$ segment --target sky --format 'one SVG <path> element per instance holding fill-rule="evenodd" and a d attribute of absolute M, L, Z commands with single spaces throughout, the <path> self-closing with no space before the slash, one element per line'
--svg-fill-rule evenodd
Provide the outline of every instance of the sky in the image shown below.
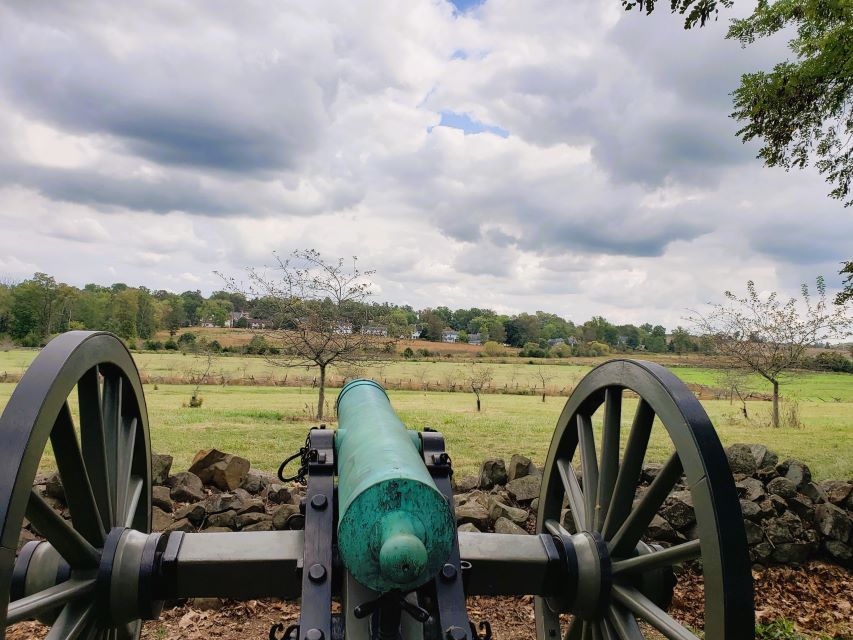
<path fill-rule="evenodd" d="M 705 29 L 685 32 L 664 5 L 652 16 L 622 11 L 619 0 L 456 0 L 274 2 L 270 0 L 116 3 L 109 0 L 54 3 L 14 0 L 0 4 L 0 280 L 17 282 L 40 270 L 71 284 L 122 282 L 176 291 L 223 288 L 216 271 L 241 278 L 246 267 L 263 267 L 297 249 L 314 248 L 330 259 L 357 256 L 361 267 L 375 270 L 375 299 L 414 306 L 489 307 L 503 313 L 544 310 L 581 322 L 597 314 L 616 322 L 682 324 L 688 310 L 722 298 L 723 290 L 743 291 L 751 278 L 760 290 L 796 295 L 801 284 L 825 275 L 831 292 L 840 286 L 839 262 L 853 257 L 853 212 L 826 196 L 830 188 L 816 172 L 766 168 L 755 157 L 758 145 L 739 141 L 729 95 L 745 72 L 768 68 L 789 55 L 784 37 L 746 47 L 724 39 L 729 13 Z"/>

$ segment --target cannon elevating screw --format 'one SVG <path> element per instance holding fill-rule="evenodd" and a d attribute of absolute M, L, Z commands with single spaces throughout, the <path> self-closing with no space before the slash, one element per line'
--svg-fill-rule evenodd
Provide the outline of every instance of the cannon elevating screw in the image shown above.
<path fill-rule="evenodd" d="M 452 626 L 447 629 L 445 635 L 446 640 L 467 640 L 467 635 L 465 630 L 460 627 L 456 626 Z"/>
<path fill-rule="evenodd" d="M 321 629 L 313 628 L 307 631 L 305 636 L 305 640 L 324 640 L 324 634 Z"/>
<path fill-rule="evenodd" d="M 311 504 L 314 509 L 321 510 L 326 508 L 328 502 L 326 496 L 322 494 L 315 494 L 311 499 Z"/>

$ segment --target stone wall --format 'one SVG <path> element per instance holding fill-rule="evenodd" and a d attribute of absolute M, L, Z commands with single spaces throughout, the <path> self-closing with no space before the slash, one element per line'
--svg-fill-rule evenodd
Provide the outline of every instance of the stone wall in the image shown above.
<path fill-rule="evenodd" d="M 734 444 L 726 450 L 738 492 L 751 558 L 755 564 L 798 564 L 818 556 L 849 567 L 853 556 L 853 481 L 830 480 L 814 483 L 808 465 L 796 460 L 779 461 L 777 455 L 761 444 Z M 524 456 L 513 456 L 508 465 L 501 459 L 488 459 L 482 463 L 479 475 L 457 478 L 455 482 L 457 514 L 462 529 L 524 534 L 533 531 L 542 473 Z M 653 519 L 648 532 L 647 541 L 671 545 L 695 538 L 696 519 L 691 495 L 682 478 Z M 647 464 L 643 468 L 636 496 L 640 497 L 662 467 L 658 464 Z M 566 501 L 560 518 L 568 531 L 575 532 Z"/>
<path fill-rule="evenodd" d="M 778 456 L 762 445 L 735 444 L 726 450 L 738 490 L 752 561 L 758 564 L 797 564 L 818 556 L 849 567 L 853 562 L 853 480 L 813 482 L 807 465 L 795 460 L 778 461 Z M 199 452 L 189 470 L 171 473 L 172 457 L 167 455 L 153 455 L 153 528 L 157 531 L 262 531 L 303 528 L 304 520 L 300 505 L 305 489 L 297 484 L 283 485 L 274 474 L 252 470 L 248 460 L 212 449 Z M 507 463 L 504 459 L 485 459 L 478 475 L 454 477 L 456 514 L 460 530 L 523 534 L 533 533 L 542 474 L 528 458 L 514 454 Z M 647 540 L 669 545 L 695 538 L 695 515 L 691 496 L 683 481 L 678 484 L 651 523 Z M 53 507 L 68 518 L 61 481 L 55 476 L 37 478 L 37 487 Z M 640 496 L 661 469 L 660 464 L 645 464 L 636 496 Z M 565 503 L 560 520 L 572 532 L 572 519 Z M 21 544 L 36 537 L 27 524 L 21 535 Z"/>

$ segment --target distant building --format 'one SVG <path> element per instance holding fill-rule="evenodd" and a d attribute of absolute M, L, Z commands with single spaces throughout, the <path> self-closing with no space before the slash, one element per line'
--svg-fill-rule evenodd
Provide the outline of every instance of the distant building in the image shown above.
<path fill-rule="evenodd" d="M 459 337 L 459 332 L 454 330 L 448 329 L 442 332 L 442 342 L 449 343 L 453 343 L 458 341 Z"/>
<path fill-rule="evenodd" d="M 348 335 L 353 333 L 353 328 L 351 323 L 338 323 L 334 330 L 335 333 L 341 335 Z"/>
<path fill-rule="evenodd" d="M 249 328 L 254 329 L 264 329 L 273 326 L 273 322 L 267 319 L 247 318 Z"/>
<path fill-rule="evenodd" d="M 386 327 L 379 325 L 367 325 L 361 328 L 361 334 L 366 335 L 384 337 L 388 337 L 388 331 Z"/>
<path fill-rule="evenodd" d="M 472 333 L 468 335 L 468 343 L 474 345 L 482 345 L 481 333 Z"/>
<path fill-rule="evenodd" d="M 411 334 L 410 339 L 415 340 L 420 339 L 421 335 L 421 330 L 417 329 L 411 332 Z"/>
<path fill-rule="evenodd" d="M 547 343 L 549 347 L 553 347 L 560 344 L 566 344 L 566 341 L 562 338 L 555 338 L 553 339 L 548 339 Z"/>
<path fill-rule="evenodd" d="M 243 318 L 249 319 L 249 314 L 243 311 L 231 311 L 226 322 L 226 326 L 231 328 L 235 327 L 238 321 Z"/>

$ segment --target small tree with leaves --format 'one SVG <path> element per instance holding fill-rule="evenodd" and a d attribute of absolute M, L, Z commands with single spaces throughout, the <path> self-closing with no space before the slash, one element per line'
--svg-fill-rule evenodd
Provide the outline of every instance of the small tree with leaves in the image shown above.
<path fill-rule="evenodd" d="M 699 332 L 713 340 L 716 351 L 731 361 L 733 365 L 753 372 L 764 378 L 773 386 L 772 426 L 779 427 L 779 384 L 783 375 L 799 365 L 807 348 L 820 342 L 849 336 L 850 321 L 843 307 L 833 307 L 827 300 L 824 280 L 820 276 L 817 280 L 817 299 L 813 300 L 806 285 L 801 286 L 802 301 L 792 298 L 783 303 L 775 291 L 764 297 L 760 296 L 752 281 L 747 282 L 747 297 L 739 297 L 730 291 L 724 292 L 727 302 L 712 305 L 711 311 L 705 314 L 694 312 L 690 318 Z"/>
<path fill-rule="evenodd" d="M 318 388 L 317 419 L 322 420 L 324 416 L 326 379 L 329 366 L 335 364 L 352 364 L 387 357 L 389 343 L 393 346 L 395 338 L 371 335 L 372 309 L 368 302 L 373 290 L 370 278 L 375 272 L 359 270 L 357 257 L 348 262 L 343 259 L 328 261 L 316 250 L 296 250 L 286 259 L 276 255 L 276 264 L 270 269 L 247 269 L 249 284 L 244 287 L 231 278 L 225 278 L 229 289 L 243 293 L 249 298 L 263 298 L 271 318 L 271 326 L 257 330 L 269 338 L 270 343 L 280 348 L 282 356 L 266 355 L 269 361 L 279 366 L 296 367 L 316 367 L 319 373 Z"/>
<path fill-rule="evenodd" d="M 493 380 L 493 368 L 473 361 L 468 371 L 467 380 L 472 390 L 476 397 L 476 402 L 477 412 L 481 411 L 481 394 L 485 388 Z"/>

